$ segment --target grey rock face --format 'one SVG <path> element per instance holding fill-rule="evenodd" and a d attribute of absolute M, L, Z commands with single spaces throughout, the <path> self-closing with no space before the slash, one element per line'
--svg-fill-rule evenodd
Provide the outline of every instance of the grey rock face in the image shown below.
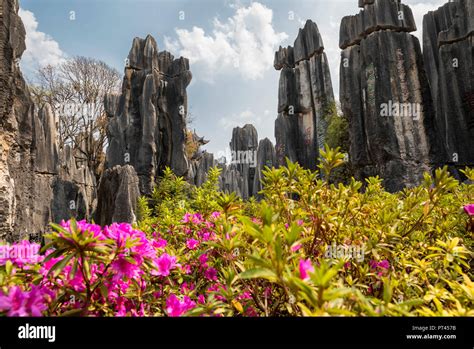
<path fill-rule="evenodd" d="M 430 12 L 423 17 L 423 53 L 435 108 L 436 124 L 440 132 L 440 142 L 447 148 L 447 158 L 446 162 L 461 168 L 474 165 L 474 2 L 469 0 L 461 0 L 447 3 L 435 11 Z"/>
<path fill-rule="evenodd" d="M 72 216 L 86 219 L 93 209 L 94 186 L 93 177 L 75 178 L 77 171 L 61 161 L 56 136 L 55 120 L 49 106 L 38 107 L 33 104 L 29 92 L 17 63 L 25 49 L 25 31 L 21 20 L 17 13 L 19 8 L 17 0 L 0 0 L 0 177 L 0 239 L 14 241 L 24 238 L 36 238 L 44 232 L 51 221 L 57 222 L 62 219 L 68 219 Z M 74 192 L 75 194 L 60 196 L 62 189 L 66 187 L 68 193 Z M 64 207 L 71 207 L 71 211 L 63 215 Z M 87 169 L 82 170 L 87 174 Z"/>
<path fill-rule="evenodd" d="M 394 30 L 400 32 L 409 32 L 416 31 L 416 26 L 411 9 L 406 5 L 400 3 L 396 0 L 374 0 L 368 1 L 361 0 L 358 7 L 364 7 L 357 15 L 347 16 L 342 19 L 340 30 L 340 41 L 339 45 L 341 49 L 357 44 L 373 32 L 383 30 Z"/>
<path fill-rule="evenodd" d="M 150 35 L 145 39 L 135 38 L 128 57 L 128 65 L 125 69 L 125 73 L 121 96 L 106 96 L 105 106 L 110 117 L 108 129 L 109 146 L 106 158 L 106 168 L 129 164 L 134 167 L 140 180 L 140 193 L 145 194 L 150 194 L 156 180 L 161 174 L 165 166 L 169 166 L 177 176 L 187 176 L 189 165 L 185 153 L 185 138 L 187 107 L 187 99 L 186 88 L 190 82 L 192 77 L 187 59 L 183 58 L 175 59 L 169 52 L 159 52 L 155 40 Z"/>
<path fill-rule="evenodd" d="M 253 193 L 256 197 L 260 198 L 262 196 L 258 194 L 263 188 L 262 183 L 263 176 L 262 172 L 266 167 L 271 168 L 276 166 L 276 154 L 274 146 L 271 141 L 267 137 L 259 142 L 258 150 L 257 155 L 257 161 L 256 174 L 254 179 L 253 188 Z"/>
<path fill-rule="evenodd" d="M 207 174 L 210 169 L 216 165 L 213 153 L 203 152 L 199 157 L 194 159 L 191 161 L 190 172 L 191 183 L 197 186 L 201 186 L 205 182 L 207 178 Z"/>
<path fill-rule="evenodd" d="M 424 72 L 420 46 L 417 38 L 406 32 L 415 29 L 410 9 L 391 0 L 376 0 L 371 4 L 365 4 L 364 10 L 356 16 L 343 17 L 341 25 L 341 35 L 340 46 L 343 50 L 341 56 L 340 100 L 343 111 L 349 120 L 350 146 L 350 158 L 358 178 L 377 175 L 384 179 L 384 186 L 391 191 L 399 190 L 404 187 L 418 184 L 422 178 L 422 172 L 431 170 L 431 165 L 442 163 L 446 152 L 438 140 L 438 132 L 435 125 L 428 82 Z M 404 21 L 395 22 L 388 26 L 384 24 L 398 8 L 403 9 Z M 363 30 L 359 27 L 359 23 L 364 23 Z M 357 35 L 347 35 L 351 31 Z M 347 40 L 348 37 L 359 38 Z M 371 26 L 364 25 L 371 22 Z"/>
<path fill-rule="evenodd" d="M 78 164 L 74 157 L 72 149 L 67 145 L 60 154 L 60 161 L 61 167 L 58 176 L 54 178 L 52 185 L 53 190 L 52 209 L 52 221 L 59 222 L 73 217 L 77 219 L 89 219 L 93 217 L 97 204 L 97 185 L 94 173 L 89 167 L 84 164 Z"/>
<path fill-rule="evenodd" d="M 321 37 L 317 25 L 308 19 L 303 29 L 300 30 L 293 47 L 281 48 L 276 52 L 274 66 L 277 70 L 281 70 L 279 85 L 278 116 L 275 125 L 277 164 L 284 165 L 286 156 L 292 161 L 300 163 L 304 168 L 316 169 L 319 152 L 319 148 L 323 147 L 327 124 L 324 119 L 324 115 L 329 106 L 334 103 L 334 99 L 329 68 Z"/>
<path fill-rule="evenodd" d="M 123 166 L 115 166 L 105 171 L 101 178 L 98 193 L 99 200 L 96 215 L 96 222 L 101 225 L 107 225 L 116 222 L 125 222 L 132 223 L 136 221 L 137 203 L 140 195 L 139 184 L 139 179 L 133 167 L 129 165 Z"/>
<path fill-rule="evenodd" d="M 243 197 L 242 193 L 242 189 L 247 181 L 242 175 L 235 164 L 228 165 L 224 165 L 221 172 L 220 181 L 219 185 L 221 190 L 226 193 L 230 193 L 235 192 L 238 196 Z"/>
<path fill-rule="evenodd" d="M 250 124 L 248 124 L 243 127 L 237 127 L 233 129 L 232 138 L 230 144 L 230 146 L 232 157 L 230 164 L 222 174 L 223 180 L 223 188 L 228 191 L 235 191 L 240 194 L 242 198 L 247 199 L 255 194 L 253 186 L 257 162 L 258 138 L 257 132 L 254 126 Z M 239 172 L 238 176 L 235 172 Z"/>

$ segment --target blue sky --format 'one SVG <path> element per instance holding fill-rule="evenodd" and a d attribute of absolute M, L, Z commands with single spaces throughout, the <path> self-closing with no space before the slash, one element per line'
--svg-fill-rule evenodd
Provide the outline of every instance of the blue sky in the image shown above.
<path fill-rule="evenodd" d="M 27 29 L 27 49 L 22 60 L 22 69 L 28 77 L 37 65 L 56 64 L 65 58 L 77 55 L 98 58 L 122 72 L 134 36 L 144 37 L 148 34 L 154 35 L 160 50 L 168 49 L 176 56 L 183 55 L 190 58 L 193 80 L 188 89 L 188 103 L 194 121 L 192 125 L 200 135 L 210 139 L 207 149 L 217 155 L 226 151 L 232 134 L 232 128 L 252 122 L 257 128 L 260 138 L 268 137 L 274 142 L 274 121 L 276 117 L 279 72 L 273 69 L 273 52 L 280 46 L 292 45 L 299 29 L 307 18 L 317 22 L 322 35 L 331 70 L 334 92 L 338 97 L 340 51 L 338 47 L 339 26 L 342 16 L 358 13 L 357 0 L 266 0 L 255 1 L 245 0 L 20 0 L 21 14 Z M 441 6 L 445 0 L 406 0 L 413 10 L 417 24 L 421 28 L 422 14 Z M 420 30 L 414 35 L 422 36 Z"/>

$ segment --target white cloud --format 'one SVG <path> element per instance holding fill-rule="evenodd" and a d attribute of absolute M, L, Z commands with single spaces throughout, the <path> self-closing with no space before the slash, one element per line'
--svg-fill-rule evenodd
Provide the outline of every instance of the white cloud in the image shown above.
<path fill-rule="evenodd" d="M 176 29 L 177 39 L 175 40 L 165 37 L 165 45 L 167 49 L 182 56 L 189 58 L 191 63 L 197 67 L 203 69 L 201 79 L 211 83 L 218 74 L 227 73 L 233 70 L 238 71 L 245 80 L 255 80 L 263 77 L 264 72 L 273 68 L 274 53 L 280 44 L 288 38 L 288 34 L 276 32 L 273 26 L 273 11 L 256 1 L 247 7 L 235 7 L 235 15 L 223 22 L 214 17 L 212 33 L 206 33 L 201 27 L 194 27 L 191 31 L 184 29 Z"/>
<path fill-rule="evenodd" d="M 47 65 L 56 65 L 60 63 L 65 59 L 66 55 L 60 48 L 58 42 L 45 33 L 38 30 L 38 22 L 35 16 L 31 11 L 20 9 L 19 14 L 24 24 L 26 31 L 26 37 L 25 42 L 27 48 L 23 55 L 21 62 L 22 68 L 29 72 L 34 71 L 38 66 L 43 67 Z"/>
<path fill-rule="evenodd" d="M 232 129 L 236 127 L 243 127 L 245 124 L 250 123 L 256 127 L 260 125 L 263 121 L 261 117 L 255 115 L 255 113 L 249 110 L 245 110 L 239 114 L 235 114 L 228 117 L 224 117 L 220 119 L 219 123 L 221 127 L 225 130 Z M 266 116 L 270 115 L 265 110 L 264 115 Z"/>

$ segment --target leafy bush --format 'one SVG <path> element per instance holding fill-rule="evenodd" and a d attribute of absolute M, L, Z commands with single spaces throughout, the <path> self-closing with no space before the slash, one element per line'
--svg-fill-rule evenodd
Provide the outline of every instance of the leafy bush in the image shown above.
<path fill-rule="evenodd" d="M 116 224 L 104 227 L 72 220 L 53 226 L 53 232 L 47 236 L 50 241 L 40 252 L 20 257 L 11 254 L 0 260 L 0 311 L 9 316 L 43 315 L 124 316 L 312 316 L 338 315 L 359 316 L 474 316 L 474 287 L 472 271 L 473 221 L 474 170 L 463 171 L 472 182 L 460 183 L 450 176 L 446 168 L 436 170 L 433 177 L 426 174 L 422 185 L 393 194 L 385 191 L 380 178 L 369 178 L 363 191 L 361 182 L 351 179 L 347 184 L 327 182 L 334 168 L 343 165 L 343 155 L 328 147 L 323 153 L 319 171 L 312 172 L 288 161 L 286 167 L 266 169 L 261 201 L 244 202 L 234 194 L 225 194 L 218 191 L 219 170 L 213 168 L 203 188 L 194 188 L 168 170 L 150 199 L 140 199 L 140 220 L 136 225 Z M 22 242 L 9 248 L 16 251 L 22 246 L 34 252 L 40 245 Z"/>

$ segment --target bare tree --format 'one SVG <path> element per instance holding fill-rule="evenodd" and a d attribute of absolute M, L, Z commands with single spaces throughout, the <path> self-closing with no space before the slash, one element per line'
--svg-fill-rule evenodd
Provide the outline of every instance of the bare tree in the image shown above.
<path fill-rule="evenodd" d="M 116 92 L 120 84 L 120 75 L 118 71 L 110 67 L 105 63 L 95 59 L 83 57 L 75 57 L 57 66 L 48 66 L 41 68 L 37 71 L 36 82 L 32 84 L 30 89 L 35 102 L 40 105 L 47 103 L 51 105 L 58 124 L 59 144 L 61 148 L 69 144 L 74 150 L 77 163 L 85 162 L 99 175 L 104 156 L 103 152 L 107 141 L 106 135 L 107 117 L 105 113 L 103 101 L 106 94 Z"/>

